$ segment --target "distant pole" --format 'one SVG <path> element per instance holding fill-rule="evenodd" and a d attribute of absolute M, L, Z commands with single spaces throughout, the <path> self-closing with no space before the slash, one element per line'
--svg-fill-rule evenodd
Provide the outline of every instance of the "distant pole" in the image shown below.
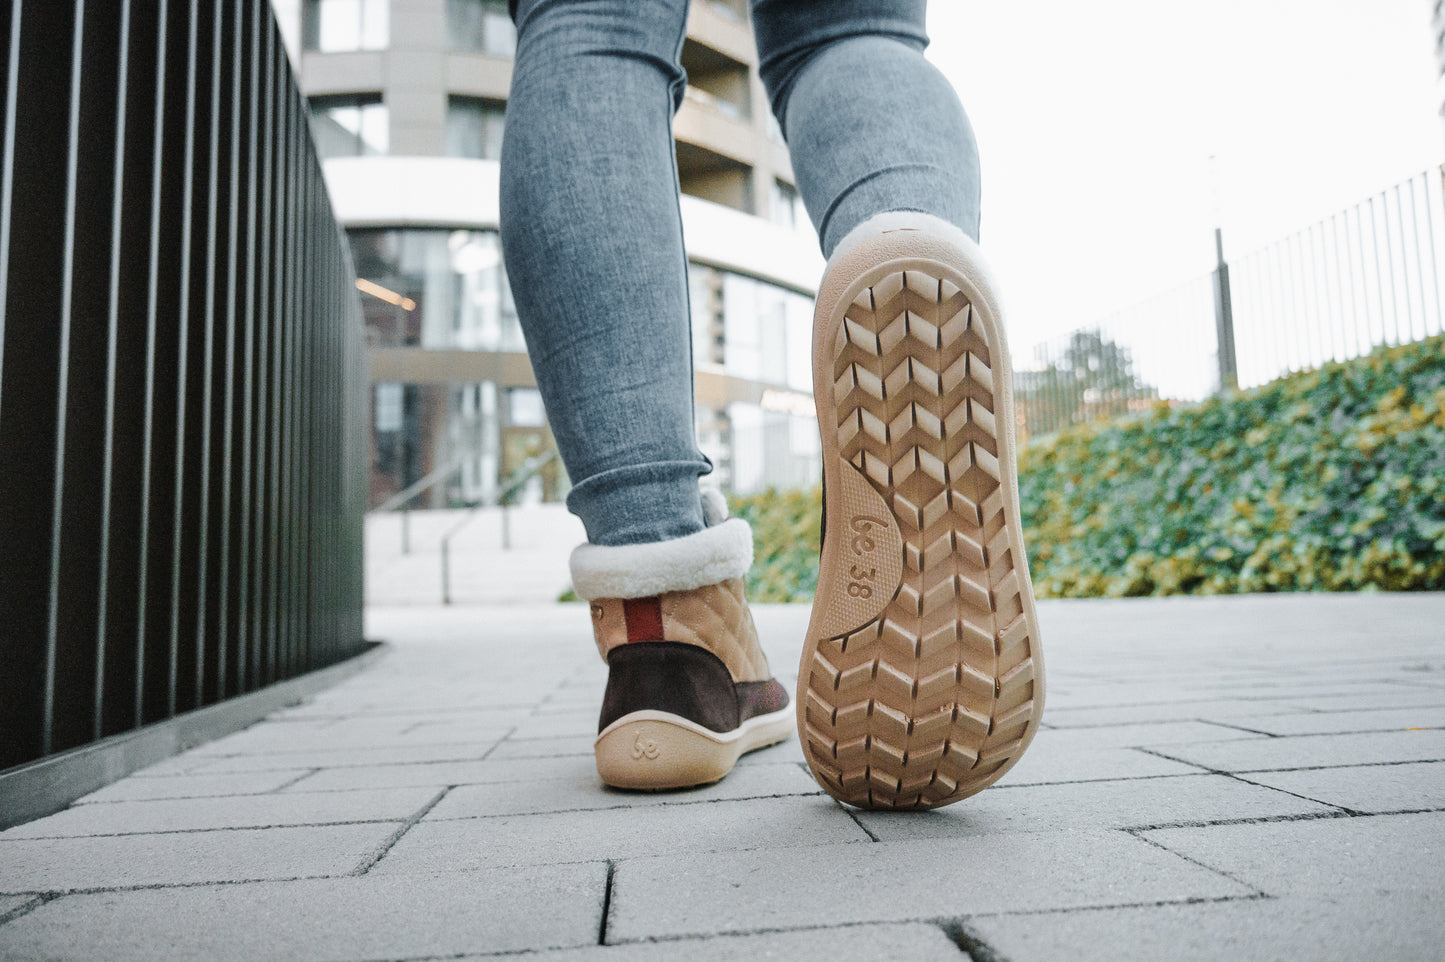
<path fill-rule="evenodd" d="M 1211 155 L 1209 159 L 1209 178 L 1216 225 L 1214 233 L 1216 253 L 1216 268 L 1213 274 L 1213 284 L 1216 328 L 1219 392 L 1223 393 L 1237 388 L 1238 384 L 1231 291 L 1228 266 L 1224 255 L 1221 226 L 1223 219 L 1222 184 L 1217 156 Z"/>
<path fill-rule="evenodd" d="M 1214 274 L 1214 296 L 1217 342 L 1217 355 L 1220 392 L 1226 392 L 1237 388 L 1238 383 L 1229 268 L 1223 253 L 1222 229 L 1216 226 L 1215 233 L 1217 264 Z"/>

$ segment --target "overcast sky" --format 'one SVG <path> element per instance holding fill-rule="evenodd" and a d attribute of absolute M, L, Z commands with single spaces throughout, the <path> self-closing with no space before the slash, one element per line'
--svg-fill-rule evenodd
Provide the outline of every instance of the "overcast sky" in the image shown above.
<path fill-rule="evenodd" d="M 1016 355 L 1034 341 L 1088 323 L 1212 269 L 1214 218 L 1208 156 L 1217 155 L 1227 253 L 1241 254 L 1441 162 L 1445 145 L 1438 117 L 1429 0 L 940 0 L 930 3 L 931 57 L 957 87 L 979 138 L 983 167 L 982 243 L 1001 276 Z"/>

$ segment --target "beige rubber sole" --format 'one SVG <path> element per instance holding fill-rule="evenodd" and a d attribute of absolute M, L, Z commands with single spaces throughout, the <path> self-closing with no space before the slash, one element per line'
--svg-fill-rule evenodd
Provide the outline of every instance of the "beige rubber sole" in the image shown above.
<path fill-rule="evenodd" d="M 730 772 L 742 754 L 780 742 L 793 733 L 794 713 L 790 707 L 749 719 L 730 733 L 717 733 L 677 715 L 655 710 L 634 711 L 610 724 L 595 740 L 595 753 L 598 772 L 605 784 L 618 788 L 646 790 L 679 789 L 716 782 Z"/>
<path fill-rule="evenodd" d="M 1017 487 L 1010 364 L 998 313 L 977 249 L 925 230 L 899 229 L 862 241 L 829 266 L 815 315 L 814 386 L 822 440 L 827 525 L 813 614 L 801 659 L 796 713 L 804 754 L 819 784 L 842 802 L 868 808 L 931 808 L 956 802 L 995 782 L 1017 761 L 1037 730 L 1043 701 L 1043 669 L 1036 612 L 1021 531 Z"/>

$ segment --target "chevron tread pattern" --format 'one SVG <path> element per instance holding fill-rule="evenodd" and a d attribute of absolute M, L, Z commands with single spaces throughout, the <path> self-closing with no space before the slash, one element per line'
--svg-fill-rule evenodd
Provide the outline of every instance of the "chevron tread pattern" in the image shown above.
<path fill-rule="evenodd" d="M 832 406 L 840 457 L 855 466 L 893 510 L 904 539 L 903 582 L 881 616 L 850 634 L 819 640 L 806 672 L 803 739 L 812 769 L 830 792 L 843 801 L 869 808 L 929 808 L 951 803 L 984 787 L 1023 749 L 1036 704 L 1033 653 L 1036 645 L 1022 592 L 1027 589 L 1006 524 L 1011 510 L 1001 481 L 999 431 L 1009 413 L 997 410 L 992 348 L 963 291 L 947 280 L 910 269 L 886 275 L 848 305 L 834 338 Z M 826 431 L 828 409 L 819 404 Z"/>

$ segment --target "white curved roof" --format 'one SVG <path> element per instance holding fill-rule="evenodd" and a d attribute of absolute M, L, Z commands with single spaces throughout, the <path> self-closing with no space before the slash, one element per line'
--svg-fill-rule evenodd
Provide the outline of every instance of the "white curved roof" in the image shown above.
<path fill-rule="evenodd" d="M 344 227 L 403 227 L 494 228 L 498 225 L 499 165 L 495 161 L 431 157 L 387 156 L 331 159 L 324 163 L 324 172 L 336 215 Z M 812 296 L 825 263 L 812 237 L 724 206 L 684 195 L 681 203 L 688 254 L 690 260 L 758 278 Z"/>

